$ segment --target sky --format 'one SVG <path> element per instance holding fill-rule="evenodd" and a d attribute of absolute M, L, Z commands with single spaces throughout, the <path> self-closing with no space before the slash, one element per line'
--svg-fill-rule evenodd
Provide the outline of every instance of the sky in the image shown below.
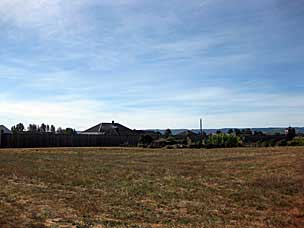
<path fill-rule="evenodd" d="M 110 122 L 114 120 L 134 129 L 199 128 L 199 117 L 204 119 L 204 128 L 245 127 L 271 127 L 304 126 L 304 0 L 187 0 L 114 0 L 0 0 L 0 123 L 9 127 L 20 122 L 25 124 L 34 123 L 39 124 L 44 123 L 84 130 L 101 122 Z"/>

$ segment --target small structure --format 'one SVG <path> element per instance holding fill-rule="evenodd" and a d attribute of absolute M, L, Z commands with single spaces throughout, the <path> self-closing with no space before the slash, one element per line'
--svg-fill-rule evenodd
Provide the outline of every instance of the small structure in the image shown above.
<path fill-rule="evenodd" d="M 3 125 L 0 125 L 0 134 L 12 134 L 12 133 L 8 128 Z"/>
<path fill-rule="evenodd" d="M 296 136 L 296 132 L 295 128 L 289 127 L 285 129 L 285 134 L 286 136 L 289 140 L 294 138 Z"/>
<path fill-rule="evenodd" d="M 187 130 L 185 131 L 184 131 L 176 135 L 175 138 L 180 139 L 185 139 L 189 138 L 194 141 L 197 140 L 201 139 L 200 138 L 200 134 L 198 134 L 192 131 L 188 130 Z"/>
<path fill-rule="evenodd" d="M 115 136 L 131 136 L 138 135 L 138 133 L 134 130 L 132 130 L 118 123 L 115 123 L 113 120 L 112 123 L 101 123 L 86 130 L 80 133 L 80 134 L 85 135 L 96 135 Z"/>
<path fill-rule="evenodd" d="M 3 125 L 0 125 L 0 147 L 2 146 L 1 142 L 2 144 L 2 134 L 12 134 L 12 133 L 8 128 Z"/>

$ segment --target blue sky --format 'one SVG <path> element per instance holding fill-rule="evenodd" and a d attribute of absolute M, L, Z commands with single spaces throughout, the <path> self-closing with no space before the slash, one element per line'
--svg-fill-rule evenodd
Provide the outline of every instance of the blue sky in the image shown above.
<path fill-rule="evenodd" d="M 133 128 L 198 128 L 200 116 L 204 119 L 206 128 L 236 127 L 304 126 L 304 0 L 269 0 L 265 1 L 219 0 L 184 1 L 180 0 L 162 1 L 154 0 L 0 0 L 0 123 L 10 126 L 19 122 L 27 124 L 44 122 L 64 127 L 72 127 L 83 130 L 97 123 L 115 120 Z"/>

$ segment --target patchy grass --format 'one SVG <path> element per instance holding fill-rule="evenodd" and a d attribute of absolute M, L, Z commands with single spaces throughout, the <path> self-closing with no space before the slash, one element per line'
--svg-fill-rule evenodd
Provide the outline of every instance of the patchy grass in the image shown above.
<path fill-rule="evenodd" d="M 304 227 L 304 148 L 289 148 L 257 148 L 199 150 L 191 149 L 175 150 L 157 150 L 130 148 L 65 148 L 43 149 L 8 149 L 0 150 L 0 228 L 21 227 L 50 228 L 67 227 L 83 228 L 88 227 L 232 227 Z"/>

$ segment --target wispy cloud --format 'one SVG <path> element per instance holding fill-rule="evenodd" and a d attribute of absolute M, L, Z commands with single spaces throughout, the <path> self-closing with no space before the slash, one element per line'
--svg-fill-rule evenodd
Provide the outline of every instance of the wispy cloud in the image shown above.
<path fill-rule="evenodd" d="M 116 1 L 78 0 L 73 1 L 47 0 L 1 0 L 0 5 L 0 89 L 2 96 L 0 100 L 0 116 L 11 124 L 21 121 L 30 122 L 50 122 L 64 126 L 70 125 L 83 130 L 96 122 L 118 120 L 135 128 L 195 127 L 198 117 L 205 116 L 209 127 L 242 126 L 253 126 L 299 124 L 303 121 L 300 114 L 303 107 L 303 63 L 304 33 L 301 29 L 304 8 L 302 3 L 288 3 L 284 8 L 278 1 L 256 2 L 246 2 L 239 0 L 228 4 L 225 0 L 211 1 L 157 1 L 121 0 Z"/>
<path fill-rule="evenodd" d="M 198 91 L 188 92 L 182 93 L 174 97 L 169 97 L 168 94 L 161 94 L 160 97 L 156 96 L 137 97 L 133 102 L 130 98 L 125 100 L 121 97 L 117 97 L 113 99 L 106 98 L 94 99 L 83 99 L 81 94 L 57 96 L 36 100 L 17 100 L 7 95 L 4 99 L 0 100 L 0 105 L 5 108 L 0 110 L 0 117 L 9 116 L 26 123 L 35 122 L 49 122 L 61 126 L 73 126 L 81 130 L 85 129 L 97 122 L 114 120 L 123 122 L 134 128 L 162 128 L 163 126 L 175 128 L 193 128 L 197 127 L 197 120 L 202 116 L 206 122 L 206 127 L 243 127 L 250 126 L 254 127 L 271 126 L 283 126 L 291 124 L 298 125 L 304 120 L 301 115 L 297 110 L 304 108 L 304 96 L 295 96 L 291 97 L 286 94 L 264 94 L 240 93 L 234 90 L 222 88 L 206 88 Z M 14 124 L 12 120 L 9 124 Z"/>
<path fill-rule="evenodd" d="M 67 3 L 67 2 L 56 0 L 51 1 L 47 0 L 4 0 L 0 2 L 0 9 L 1 21 L 5 23 L 9 23 L 25 31 L 30 30 L 36 31 L 38 35 L 44 38 L 48 38 L 58 36 L 67 35 L 71 32 L 82 30 L 86 28 L 82 22 L 81 14 L 78 11 L 83 7 L 82 1 L 75 1 Z M 84 3 L 87 1 L 83 1 Z"/>

